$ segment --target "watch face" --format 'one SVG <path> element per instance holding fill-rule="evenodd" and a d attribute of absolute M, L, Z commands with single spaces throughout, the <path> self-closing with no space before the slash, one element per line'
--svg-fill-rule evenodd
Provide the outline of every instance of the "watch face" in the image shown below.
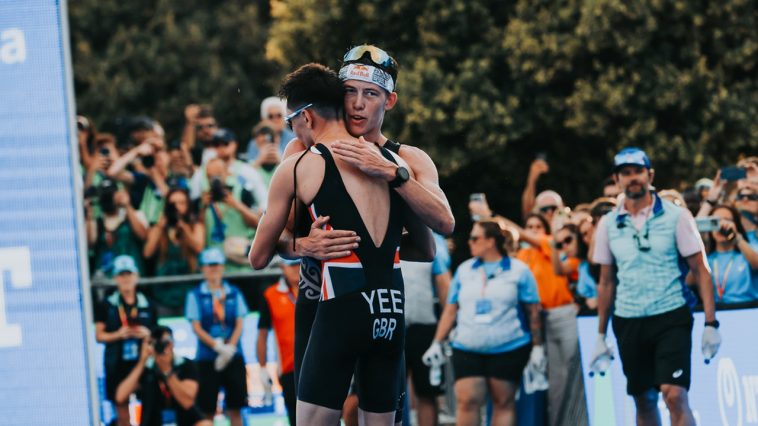
<path fill-rule="evenodd" d="M 402 181 L 406 181 L 410 179 L 410 175 L 407 169 L 403 167 L 399 167 L 397 170 L 397 177 L 401 179 Z"/>

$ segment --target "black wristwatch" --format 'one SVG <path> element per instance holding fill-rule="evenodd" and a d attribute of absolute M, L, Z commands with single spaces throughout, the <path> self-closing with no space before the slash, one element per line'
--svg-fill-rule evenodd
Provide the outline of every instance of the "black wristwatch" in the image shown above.
<path fill-rule="evenodd" d="M 718 320 L 714 320 L 714 321 L 705 322 L 704 326 L 710 326 L 716 329 L 718 329 L 720 325 L 719 321 Z"/>
<path fill-rule="evenodd" d="M 410 175 L 408 171 L 405 167 L 399 166 L 395 172 L 395 178 L 389 182 L 389 188 L 398 188 L 404 184 L 410 179 Z"/>

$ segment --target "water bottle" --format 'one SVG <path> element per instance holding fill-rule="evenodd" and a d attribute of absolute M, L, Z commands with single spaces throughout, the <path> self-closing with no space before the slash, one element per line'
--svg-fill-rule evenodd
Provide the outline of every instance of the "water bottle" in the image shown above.
<path fill-rule="evenodd" d="M 429 377 L 430 385 L 435 386 L 439 386 L 441 383 L 442 375 L 442 371 L 440 366 L 436 365 L 431 367 L 430 366 L 430 370 Z"/>
<path fill-rule="evenodd" d="M 591 369 L 589 373 L 589 377 L 593 377 L 596 372 L 600 374 L 600 376 L 604 376 L 610 365 L 613 358 L 610 353 L 607 352 L 602 354 L 595 360 L 591 366 Z"/>

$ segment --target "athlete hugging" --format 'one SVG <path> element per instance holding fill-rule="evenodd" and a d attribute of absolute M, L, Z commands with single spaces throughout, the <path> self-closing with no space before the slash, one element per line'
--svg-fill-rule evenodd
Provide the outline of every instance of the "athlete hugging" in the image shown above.
<path fill-rule="evenodd" d="M 400 258 L 431 262 L 435 248 L 430 229 L 443 234 L 451 234 L 454 224 L 447 199 L 439 187 L 436 168 L 430 158 L 419 149 L 391 142 L 380 133 L 384 115 L 396 102 L 397 63 L 384 51 L 373 46 L 357 46 L 346 53 L 339 75 L 320 64 L 307 64 L 284 78 L 279 95 L 287 99 L 287 121 L 297 136 L 285 150 L 286 158 L 272 177 L 268 208 L 259 225 L 249 256 L 251 264 L 258 269 L 265 267 L 277 249 L 284 257 L 301 257 L 301 297 L 297 299 L 295 327 L 295 357 L 298 424 L 334 426 L 338 421 L 353 376 L 359 402 L 358 419 L 361 424 L 389 425 L 399 421 L 405 388 L 404 347 L 405 342 L 404 297 Z"/>

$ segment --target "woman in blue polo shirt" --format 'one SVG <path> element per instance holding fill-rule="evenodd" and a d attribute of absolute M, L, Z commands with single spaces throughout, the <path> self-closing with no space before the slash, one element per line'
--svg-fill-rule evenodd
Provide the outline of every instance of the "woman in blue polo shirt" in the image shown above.
<path fill-rule="evenodd" d="M 479 413 L 488 391 L 493 402 L 492 424 L 512 424 L 515 420 L 515 396 L 525 365 L 529 362 L 541 371 L 545 371 L 546 362 L 540 336 L 539 300 L 535 278 L 525 263 L 507 256 L 504 234 L 495 222 L 484 221 L 475 223 L 469 238 L 469 247 L 473 257 L 460 265 L 450 287 L 448 301 L 438 325 L 433 343 L 424 355 L 424 362 L 434 367 L 444 362 L 441 344 L 457 322 L 457 326 L 451 338 L 453 353 L 452 361 L 455 373 L 455 391 L 457 402 L 457 425 L 477 425 Z M 528 324 L 521 304 L 526 306 L 530 318 Z"/>
<path fill-rule="evenodd" d="M 721 219 L 721 225 L 719 230 L 710 232 L 708 263 L 712 271 L 712 278 L 714 286 L 714 294 L 716 302 L 725 303 L 738 303 L 758 300 L 758 290 L 752 277 L 757 271 L 753 270 L 739 247 L 748 245 L 745 231 L 741 223 L 739 212 L 731 206 L 721 205 L 715 207 L 711 214 Z"/>

